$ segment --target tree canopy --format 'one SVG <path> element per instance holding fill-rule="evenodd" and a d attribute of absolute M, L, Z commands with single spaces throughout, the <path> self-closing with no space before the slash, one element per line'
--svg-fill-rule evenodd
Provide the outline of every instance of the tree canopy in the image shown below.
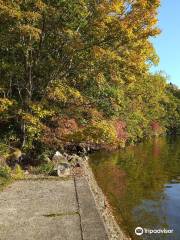
<path fill-rule="evenodd" d="M 8 145 L 18 145 L 26 151 L 38 148 L 43 145 L 49 148 L 60 146 L 69 143 L 84 143 L 117 146 L 121 146 L 128 142 L 136 142 L 143 138 L 163 133 L 169 130 L 174 131 L 179 129 L 180 115 L 180 98 L 179 89 L 168 84 L 165 77 L 161 73 L 151 74 L 150 67 L 154 64 L 158 64 L 158 57 L 150 40 L 151 37 L 156 37 L 160 32 L 157 26 L 157 11 L 161 0 L 114 0 L 110 1 L 104 0 L 54 0 L 50 1 L 46 0 L 0 0 L 0 119 L 2 142 Z"/>

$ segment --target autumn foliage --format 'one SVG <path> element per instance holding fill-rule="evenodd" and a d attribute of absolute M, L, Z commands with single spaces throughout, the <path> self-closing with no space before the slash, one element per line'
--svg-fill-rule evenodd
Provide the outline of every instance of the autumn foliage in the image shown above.
<path fill-rule="evenodd" d="M 126 142 L 136 142 L 144 138 L 162 133 L 169 129 L 179 129 L 179 100 L 178 89 L 169 87 L 164 76 L 160 73 L 152 74 L 149 68 L 154 64 L 158 64 L 158 57 L 150 40 L 151 37 L 155 37 L 161 32 L 157 26 L 158 20 L 157 16 L 160 0 L 124 0 L 100 1 L 78 0 L 63 1 L 29 0 L 25 1 L 19 0 L 12 1 L 8 0 L 0 0 L 0 120 L 2 144 L 7 146 L 11 145 L 20 147 L 25 152 L 39 150 L 42 146 L 49 148 L 58 148 L 69 142 L 76 144 L 85 143 L 102 146 L 103 145 L 124 146 Z M 173 113 L 171 117 L 167 117 L 173 108 Z"/>

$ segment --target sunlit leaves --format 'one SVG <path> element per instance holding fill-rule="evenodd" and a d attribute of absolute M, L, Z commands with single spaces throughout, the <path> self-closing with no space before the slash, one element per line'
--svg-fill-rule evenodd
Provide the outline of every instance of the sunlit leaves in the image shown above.
<path fill-rule="evenodd" d="M 53 85 L 48 88 L 47 93 L 47 97 L 49 100 L 53 100 L 53 101 L 58 103 L 63 104 L 62 107 L 64 104 L 68 104 L 72 103 L 76 105 L 77 104 L 82 104 L 83 102 L 83 97 L 79 91 L 74 88 L 71 87 L 65 84 L 66 83 L 62 84 L 63 83 L 56 81 Z"/>
<path fill-rule="evenodd" d="M 1 104 L 0 111 L 16 125 L 15 129 L 21 137 L 27 134 L 24 138 L 33 144 L 33 139 L 38 140 L 45 126 L 54 115 L 69 115 L 78 121 L 80 130 L 76 136 L 76 140 L 83 139 L 82 132 L 90 135 L 92 141 L 98 142 L 116 142 L 113 121 L 125 122 L 128 128 L 128 135 L 129 141 L 136 141 L 140 138 L 148 135 L 151 122 L 156 119 L 162 126 L 165 121 L 165 117 L 171 106 L 178 116 L 175 98 L 168 98 L 165 92 L 166 86 L 165 78 L 159 75 L 153 75 L 149 73 L 150 66 L 158 63 L 158 57 L 149 38 L 157 36 L 160 32 L 157 26 L 157 12 L 160 0 L 115 0 L 109 1 L 69 0 L 55 0 L 51 1 L 39 0 L 24 0 L 4 1 L 0 0 L 0 19 L 1 23 L 0 30 L 0 100 Z M 167 125 L 172 122 L 169 117 Z M 21 132 L 25 127 L 25 134 Z M 98 137 L 103 139 L 98 141 Z"/>

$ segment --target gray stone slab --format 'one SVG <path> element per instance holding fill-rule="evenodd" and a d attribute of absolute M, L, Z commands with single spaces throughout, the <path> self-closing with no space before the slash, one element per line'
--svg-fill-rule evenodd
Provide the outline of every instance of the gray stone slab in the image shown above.
<path fill-rule="evenodd" d="M 76 179 L 76 189 L 73 178 L 65 181 L 48 179 L 44 180 L 31 180 L 17 181 L 0 193 L 0 240 L 108 240 L 106 233 L 105 228 L 95 205 L 95 201 L 94 200 L 88 184 L 84 177 Z"/>
<path fill-rule="evenodd" d="M 33 181 L 30 180 L 26 181 L 20 181 L 13 184 L 4 191 L 0 193 L 0 240 L 75 240 L 81 240 L 80 218 L 78 212 L 78 208 L 73 180 L 63 181 L 46 180 L 44 181 Z"/>
<path fill-rule="evenodd" d="M 76 178 L 76 185 L 78 198 L 80 210 L 81 220 L 82 230 L 83 236 L 83 240 L 108 240 L 108 236 L 107 236 L 105 228 L 101 218 L 97 210 L 94 199 L 91 192 L 88 184 L 84 177 L 80 178 Z"/>

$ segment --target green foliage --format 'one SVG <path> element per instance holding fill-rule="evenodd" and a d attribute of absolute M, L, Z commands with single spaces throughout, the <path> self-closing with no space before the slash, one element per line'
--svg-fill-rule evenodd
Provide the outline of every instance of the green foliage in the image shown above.
<path fill-rule="evenodd" d="M 112 122 L 109 122 L 105 120 L 100 120 L 99 122 L 95 122 L 90 124 L 82 129 L 66 136 L 67 140 L 69 140 L 78 143 L 83 142 L 92 143 L 90 144 L 106 145 L 110 144 L 111 145 L 115 144 L 117 141 L 117 135 L 115 129 Z"/>
<path fill-rule="evenodd" d="M 151 74 L 149 70 L 152 64 L 158 64 L 158 57 L 149 38 L 159 35 L 160 31 L 157 27 L 157 11 L 160 4 L 160 0 L 155 0 L 150 4 L 148 0 L 130 1 L 108 1 L 104 0 L 97 2 L 86 0 L 61 1 L 57 0 L 51 1 L 35 0 L 33 1 L 0 1 L 0 93 L 0 120 L 1 134 L 4 140 L 3 144 L 10 145 L 18 145 L 25 153 L 38 148 L 47 129 L 51 129 L 53 142 L 72 141 L 88 141 L 96 143 L 118 144 L 119 140 L 112 123 L 114 119 L 118 119 L 126 123 L 126 130 L 130 142 L 135 142 L 145 137 L 152 135 L 151 122 L 158 122 L 162 127 L 162 132 L 168 129 L 172 131 L 179 129 L 179 99 L 178 90 L 170 90 L 165 77 L 161 74 Z M 57 137 L 50 123 L 54 116 L 63 117 L 67 116 L 77 120 L 79 129 L 71 133 L 61 134 L 61 140 Z M 58 127 L 58 132 L 65 130 Z"/>
<path fill-rule="evenodd" d="M 40 174 L 51 175 L 51 174 L 54 170 L 54 164 L 51 160 L 51 162 L 41 164 L 41 165 L 37 167 L 33 167 L 31 170 L 32 173 L 36 174 Z"/>
<path fill-rule="evenodd" d="M 14 169 L 12 170 L 11 177 L 15 180 L 19 180 L 24 179 L 25 175 L 24 176 L 24 172 L 20 166 L 21 165 L 16 165 Z"/>
<path fill-rule="evenodd" d="M 12 178 L 11 180 L 11 171 L 10 167 L 9 167 L 6 165 L 1 166 L 0 164 L 0 191 L 7 185 L 11 182 Z"/>
<path fill-rule="evenodd" d="M 67 106 L 67 104 L 75 104 L 77 103 L 78 105 L 83 103 L 83 97 L 80 92 L 76 89 L 65 84 L 66 83 L 62 84 L 60 81 L 56 81 L 53 85 L 54 86 L 50 86 L 47 91 L 48 98 L 49 100 L 54 102 L 60 104 L 60 106 Z"/>
<path fill-rule="evenodd" d="M 0 164 L 0 190 L 4 189 L 3 188 L 14 180 L 19 180 L 24 179 L 24 176 L 25 178 L 24 172 L 19 165 L 16 165 L 14 169 L 11 169 L 8 165 L 4 164 L 2 167 Z"/>
<path fill-rule="evenodd" d="M 44 150 L 44 152 L 42 148 L 41 150 L 43 151 L 42 153 L 38 153 L 38 157 L 37 161 L 41 164 L 44 164 L 49 163 L 50 159 L 50 156 L 53 156 L 54 152 L 55 151 L 51 151 L 47 149 Z"/>
<path fill-rule="evenodd" d="M 6 157 L 7 156 L 9 151 L 8 146 L 5 142 L 1 140 L 0 145 L 0 156 Z"/>
<path fill-rule="evenodd" d="M 9 166 L 5 165 L 6 166 L 0 167 L 0 177 L 7 179 L 10 179 L 11 177 L 11 168 Z"/>
<path fill-rule="evenodd" d="M 7 165 L 3 165 L 5 166 L 1 166 L 0 169 L 0 177 L 7 179 L 12 179 L 16 180 L 23 179 L 24 177 L 24 172 L 20 166 L 21 165 L 16 165 L 14 169 L 12 169 Z"/>
<path fill-rule="evenodd" d="M 103 121 L 97 122 L 91 126 L 87 127 L 84 131 L 84 135 L 88 137 L 87 138 L 86 140 L 89 142 L 94 142 L 98 144 L 98 143 L 105 144 L 111 144 L 115 143 L 116 139 L 116 134 L 114 126 L 112 124 L 102 120 Z"/>
<path fill-rule="evenodd" d="M 131 143 L 137 142 L 143 138 L 145 134 L 145 131 L 148 127 L 147 119 L 144 117 L 143 116 L 141 112 L 135 112 L 129 116 L 127 124 L 128 138 Z"/>
<path fill-rule="evenodd" d="M 179 89 L 175 86 L 171 84 L 169 84 L 166 89 L 168 98 L 168 100 L 164 102 L 164 107 L 166 112 L 165 123 L 166 126 L 170 133 L 180 133 L 180 89 Z"/>

